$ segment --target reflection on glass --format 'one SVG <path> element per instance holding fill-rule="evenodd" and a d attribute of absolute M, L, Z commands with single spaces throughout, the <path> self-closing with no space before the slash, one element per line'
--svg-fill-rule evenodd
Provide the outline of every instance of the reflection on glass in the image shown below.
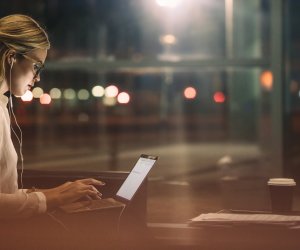
<path fill-rule="evenodd" d="M 103 104 L 106 106 L 112 106 L 116 105 L 117 101 L 118 100 L 114 97 L 109 97 L 105 96 L 103 99 Z"/>

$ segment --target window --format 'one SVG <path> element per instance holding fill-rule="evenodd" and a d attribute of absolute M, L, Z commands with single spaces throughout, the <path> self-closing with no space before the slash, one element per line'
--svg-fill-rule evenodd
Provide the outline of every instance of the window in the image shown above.
<path fill-rule="evenodd" d="M 149 222 L 182 222 L 204 211 L 216 211 L 225 207 L 264 209 L 268 207 L 265 186 L 265 179 L 270 168 L 271 111 L 272 77 L 270 59 L 270 0 L 239 1 L 225 0 L 200 0 L 168 1 L 179 6 L 164 6 L 165 1 L 116 0 L 108 1 L 65 1 L 51 0 L 32 5 L 27 1 L 18 7 L 11 5 L 0 6 L 2 13 L 12 8 L 26 14 L 30 13 L 47 27 L 52 45 L 39 87 L 52 98 L 50 104 L 40 104 L 39 94 L 29 103 L 18 99 L 16 105 L 17 115 L 24 132 L 24 155 L 26 168 L 59 170 L 130 170 L 138 155 L 142 153 L 158 155 L 159 161 L 150 176 L 148 212 Z M 234 195 L 249 191 L 260 193 L 255 197 L 234 200 Z"/>

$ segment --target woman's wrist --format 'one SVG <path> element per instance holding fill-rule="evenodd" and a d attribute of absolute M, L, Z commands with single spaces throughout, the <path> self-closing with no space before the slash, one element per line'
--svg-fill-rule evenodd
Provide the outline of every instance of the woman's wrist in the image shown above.
<path fill-rule="evenodd" d="M 47 190 L 40 191 L 45 195 L 46 198 L 47 210 L 50 210 L 55 208 L 59 206 L 60 206 L 61 203 L 60 198 L 55 191 L 51 191 L 51 189 Z"/>
<path fill-rule="evenodd" d="M 27 189 L 26 193 L 38 192 L 36 191 L 38 190 L 34 187 L 33 187 L 29 189 Z"/>

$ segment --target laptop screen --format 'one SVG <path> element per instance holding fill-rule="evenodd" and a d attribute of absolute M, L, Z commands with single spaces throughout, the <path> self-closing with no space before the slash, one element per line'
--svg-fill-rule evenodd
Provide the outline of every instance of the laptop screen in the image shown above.
<path fill-rule="evenodd" d="M 117 196 L 130 201 L 146 177 L 153 166 L 157 159 L 157 156 L 141 155 L 134 167 L 116 194 Z"/>

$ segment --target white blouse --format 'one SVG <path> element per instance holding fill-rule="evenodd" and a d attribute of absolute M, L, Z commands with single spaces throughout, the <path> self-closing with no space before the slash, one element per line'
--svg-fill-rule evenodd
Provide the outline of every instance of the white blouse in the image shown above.
<path fill-rule="evenodd" d="M 0 219 L 28 217 L 34 214 L 43 213 L 46 211 L 46 196 L 41 192 L 26 193 L 26 190 L 18 189 L 17 163 L 18 157 L 11 139 L 10 120 L 7 107 L 8 102 L 8 98 L 0 93 Z"/>

